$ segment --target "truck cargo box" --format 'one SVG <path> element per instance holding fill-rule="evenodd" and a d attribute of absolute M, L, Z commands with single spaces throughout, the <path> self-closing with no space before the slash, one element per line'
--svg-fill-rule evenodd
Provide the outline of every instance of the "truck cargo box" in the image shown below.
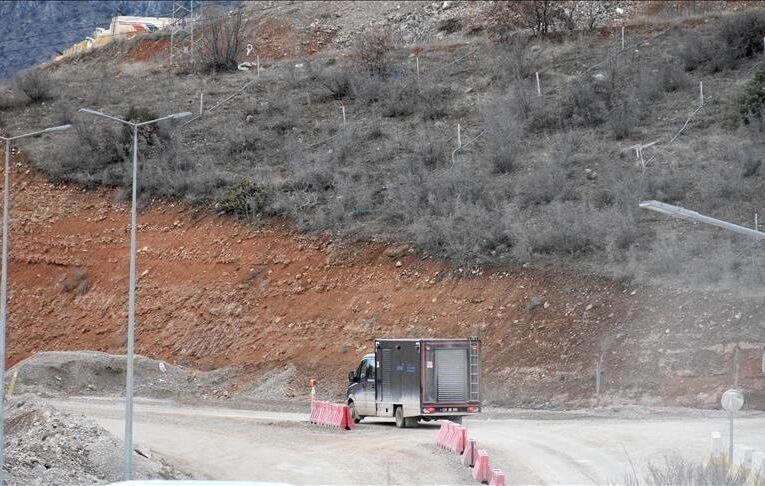
<path fill-rule="evenodd" d="M 400 418 L 426 419 L 448 417 L 459 421 L 459 416 L 480 412 L 481 401 L 480 392 L 480 342 L 477 338 L 433 339 L 376 339 L 374 353 L 364 357 L 358 371 L 349 373 L 348 399 L 359 417 L 370 416 L 395 416 L 398 424 Z"/>

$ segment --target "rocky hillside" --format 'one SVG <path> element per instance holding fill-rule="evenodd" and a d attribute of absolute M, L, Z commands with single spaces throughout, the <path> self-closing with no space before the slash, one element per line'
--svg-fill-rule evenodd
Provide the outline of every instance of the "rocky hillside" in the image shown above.
<path fill-rule="evenodd" d="M 620 29 L 608 15 L 600 26 L 584 26 L 586 1 L 569 30 L 563 10 L 545 35 L 539 24 L 529 24 L 525 3 L 438 2 L 376 3 L 305 2 L 280 4 L 258 15 L 216 16 L 220 29 L 241 24 L 241 48 L 232 59 L 243 68 L 221 72 L 208 57 L 193 66 L 167 67 L 167 39 L 158 35 L 122 42 L 38 71 L 26 87 L 43 86 L 40 97 L 20 83 L 3 91 L 2 122 L 11 133 L 46 124 L 73 123 L 73 130 L 25 142 L 14 159 L 11 361 L 16 362 L 40 350 L 90 349 L 116 353 L 124 348 L 125 303 L 130 133 L 75 111 L 84 106 L 136 120 L 202 107 L 202 115 L 140 131 L 141 201 L 138 353 L 203 370 L 237 365 L 241 374 L 231 387 L 252 390 L 254 378 L 265 376 L 292 382 L 285 393 L 299 395 L 308 376 L 318 376 L 328 394 L 342 391 L 343 377 L 376 336 L 480 335 L 485 343 L 486 398 L 493 403 L 561 407 L 591 403 L 595 359 L 603 359 L 604 393 L 612 400 L 711 405 L 731 380 L 735 350 L 739 349 L 742 382 L 756 407 L 763 400 L 762 247 L 722 231 L 639 211 L 639 200 L 658 199 L 745 224 L 763 207 L 763 129 L 760 97 L 763 11 L 752 8 L 739 13 L 700 5 L 698 10 L 630 10 L 634 3 L 610 4 L 627 21 L 623 50 Z"/>

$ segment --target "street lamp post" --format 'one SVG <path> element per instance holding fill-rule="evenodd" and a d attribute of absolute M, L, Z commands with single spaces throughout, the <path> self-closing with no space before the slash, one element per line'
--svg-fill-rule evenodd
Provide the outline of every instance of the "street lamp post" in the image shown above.
<path fill-rule="evenodd" d="M 138 131 L 140 127 L 157 123 L 164 120 L 180 118 L 193 115 L 189 112 L 182 112 L 143 122 L 135 123 L 96 111 L 81 107 L 80 112 L 106 118 L 132 127 L 133 131 L 132 203 L 131 214 L 130 266 L 129 287 L 128 326 L 126 366 L 126 405 L 124 435 L 124 465 L 123 476 L 125 481 L 132 480 L 132 442 L 133 408 L 133 380 L 135 333 L 136 279 L 136 256 L 137 222 L 138 148 Z"/>
<path fill-rule="evenodd" d="M 11 147 L 13 141 L 46 133 L 68 129 L 71 125 L 62 125 L 12 137 L 0 136 L 0 140 L 5 141 L 4 182 L 3 208 L 2 251 L 2 260 L 0 282 L 0 389 L 2 393 L 0 407 L 0 485 L 4 484 L 3 474 L 4 458 L 4 417 L 6 348 L 7 314 L 9 236 L 10 181 L 11 156 L 12 152 Z"/>
<path fill-rule="evenodd" d="M 755 218 L 755 230 L 743 226 L 710 217 L 684 208 L 653 200 L 639 202 L 639 207 L 693 222 L 699 222 L 715 226 L 759 240 L 765 240 L 765 232 L 758 231 Z M 734 423 L 734 414 L 743 407 L 744 397 L 738 386 L 738 345 L 734 348 L 733 369 L 734 388 L 725 392 L 721 400 L 722 406 L 729 414 L 729 448 L 728 461 L 732 464 L 734 449 L 733 437 Z"/>

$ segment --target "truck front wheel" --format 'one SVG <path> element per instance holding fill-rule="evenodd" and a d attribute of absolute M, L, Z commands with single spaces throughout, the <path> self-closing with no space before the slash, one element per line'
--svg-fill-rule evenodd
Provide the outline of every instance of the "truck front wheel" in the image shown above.
<path fill-rule="evenodd" d="M 403 415 L 403 407 L 401 406 L 397 406 L 394 413 L 395 419 L 395 423 L 397 428 L 404 428 L 408 425 Z"/>
<path fill-rule="evenodd" d="M 355 406 L 355 403 L 352 401 L 350 401 L 348 406 L 349 406 L 352 418 L 356 424 L 360 423 L 363 418 L 363 417 L 359 416 Z"/>

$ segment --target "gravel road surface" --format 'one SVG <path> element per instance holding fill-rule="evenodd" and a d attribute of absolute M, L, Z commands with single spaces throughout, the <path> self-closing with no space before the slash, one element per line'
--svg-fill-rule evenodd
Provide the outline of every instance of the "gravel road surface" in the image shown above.
<path fill-rule="evenodd" d="M 438 425 L 425 424 L 416 429 L 398 430 L 389 421 L 365 421 L 352 432 L 319 428 L 306 423 L 308 414 L 209 407 L 192 407 L 159 400 L 137 400 L 135 410 L 135 444 L 166 458 L 178 467 L 201 478 L 226 479 L 250 479 L 305 484 L 471 484 L 468 471 L 457 464 L 457 458 L 433 446 Z M 692 461 L 701 461 L 708 450 L 710 432 L 717 430 L 727 434 L 727 418 L 720 413 L 677 410 L 655 418 L 644 416 L 637 418 L 585 416 L 581 413 L 533 414 L 489 414 L 465 421 L 473 438 L 489 452 L 493 466 L 507 471 L 509 484 L 602 484 L 622 481 L 632 464 L 640 471 L 644 469 L 648 461 L 662 461 L 667 454 L 677 454 Z M 80 398 L 51 401 L 55 407 L 94 418 L 99 424 L 120 437 L 122 433 L 123 402 L 111 399 Z M 750 413 L 737 420 L 737 442 L 763 449 L 765 445 L 765 413 Z"/>

